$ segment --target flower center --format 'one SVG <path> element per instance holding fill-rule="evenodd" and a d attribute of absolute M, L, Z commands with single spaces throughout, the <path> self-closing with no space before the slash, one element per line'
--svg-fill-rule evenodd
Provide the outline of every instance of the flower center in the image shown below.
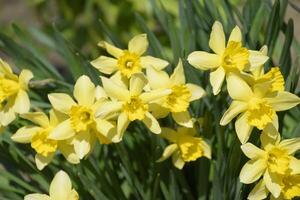
<path fill-rule="evenodd" d="M 0 103 L 4 102 L 9 97 L 17 94 L 20 88 L 20 87 L 19 83 L 13 80 L 7 79 L 3 77 L 0 77 Z"/>
<path fill-rule="evenodd" d="M 268 150 L 267 158 L 267 162 L 268 168 L 271 172 L 281 174 L 285 174 L 289 167 L 290 158 L 287 151 L 284 149 L 274 146 Z"/>
<path fill-rule="evenodd" d="M 93 112 L 91 109 L 84 106 L 77 105 L 71 107 L 70 118 L 72 127 L 76 132 L 85 131 L 89 128 L 90 125 L 94 123 L 94 117 Z"/>
<path fill-rule="evenodd" d="M 248 104 L 248 111 L 247 109 L 248 117 L 248 123 L 251 125 L 256 127 L 261 130 L 269 123 L 272 122 L 275 115 L 276 114 L 272 107 L 272 106 L 269 105 L 265 100 L 257 98 L 252 98 Z"/>
<path fill-rule="evenodd" d="M 284 89 L 284 84 L 285 84 L 283 76 L 281 73 L 279 68 L 277 67 L 273 67 L 275 68 L 271 68 L 271 70 L 267 73 L 265 74 L 257 80 L 256 79 L 256 83 L 262 83 L 270 81 L 271 83 L 270 92 L 281 91 L 285 90 Z"/>
<path fill-rule="evenodd" d="M 122 75 L 128 77 L 126 78 L 130 78 L 132 74 L 136 73 L 141 71 L 140 57 L 138 55 L 134 53 L 130 53 L 130 52 L 126 50 L 122 56 L 118 58 L 118 67 Z"/>
<path fill-rule="evenodd" d="M 186 85 L 176 85 L 171 88 L 172 89 L 172 93 L 165 97 L 164 105 L 163 106 L 170 109 L 171 112 L 181 112 L 186 111 L 189 105 L 189 101 L 191 97 L 191 93 L 187 87 Z"/>
<path fill-rule="evenodd" d="M 284 176 L 284 178 L 282 180 L 282 193 L 285 199 L 293 199 L 295 197 L 299 197 L 300 195 L 300 175 L 287 175 L 289 176 Z"/>
<path fill-rule="evenodd" d="M 199 138 L 197 138 L 189 136 L 181 136 L 180 138 L 179 136 L 177 143 L 178 143 L 182 159 L 186 162 L 193 161 L 194 161 L 200 157 L 203 156 L 204 152 L 203 148 L 201 144 L 202 140 Z"/>
<path fill-rule="evenodd" d="M 57 148 L 58 144 L 58 143 L 56 140 L 48 139 L 48 135 L 50 131 L 50 129 L 43 129 L 35 134 L 32 138 L 31 141 L 31 147 L 38 153 L 46 157 L 51 153 L 55 152 Z"/>
<path fill-rule="evenodd" d="M 242 46 L 241 42 L 230 41 L 227 46 L 224 52 L 223 56 L 223 60 L 222 64 L 223 68 L 227 71 L 235 70 L 237 69 L 240 71 L 244 70 L 244 69 L 249 63 L 249 52 L 246 48 L 242 47 Z"/>
<path fill-rule="evenodd" d="M 124 111 L 127 115 L 130 121 L 133 121 L 137 119 L 139 120 L 143 120 L 145 116 L 145 114 L 148 110 L 148 105 L 143 102 L 138 96 L 131 96 L 130 100 L 123 104 L 123 109 Z"/>

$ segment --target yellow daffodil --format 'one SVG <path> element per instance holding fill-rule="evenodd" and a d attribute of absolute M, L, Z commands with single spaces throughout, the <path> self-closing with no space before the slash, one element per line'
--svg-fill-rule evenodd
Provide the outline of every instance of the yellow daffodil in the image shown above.
<path fill-rule="evenodd" d="M 149 103 L 156 101 L 172 92 L 168 89 L 160 89 L 147 92 L 143 92 L 144 88 L 148 82 L 145 76 L 141 73 L 137 73 L 131 76 L 129 84 L 129 89 L 122 85 L 110 79 L 101 76 L 103 87 L 107 95 L 110 97 L 112 101 L 105 103 L 98 109 L 97 116 L 105 116 L 110 113 L 118 113 L 117 126 L 117 134 L 112 140 L 113 142 L 117 142 L 121 141 L 124 133 L 130 122 L 137 120 L 142 121 L 153 133 L 158 134 L 162 131 L 157 121 L 149 111 Z"/>
<path fill-rule="evenodd" d="M 83 75 L 84 76 L 79 77 L 75 84 L 73 93 L 77 103 L 69 95 L 62 93 L 54 93 L 48 95 L 52 107 L 62 113 L 66 114 L 68 118 L 60 123 L 59 125 L 52 130 L 49 136 L 50 139 L 58 140 L 62 140 L 71 139 L 71 143 L 74 144 L 75 151 L 78 156 L 81 159 L 91 151 L 91 148 L 96 140 L 97 136 L 101 143 L 108 143 L 110 142 L 106 136 L 108 135 L 110 131 L 114 130 L 114 125 L 105 119 L 99 117 L 97 118 L 95 117 L 95 113 L 98 108 L 103 102 L 103 98 L 97 99 L 97 87 L 91 81 L 87 76 Z"/>
<path fill-rule="evenodd" d="M 16 116 L 16 114 L 20 114 L 28 112 L 30 108 L 30 101 L 27 93 L 28 89 L 28 85 L 29 81 L 33 78 L 33 74 L 28 70 L 22 70 L 19 76 L 15 75 L 9 65 L 0 58 L 0 126 L 6 126 L 14 120 Z"/>
<path fill-rule="evenodd" d="M 239 140 L 243 143 L 247 142 L 254 126 L 261 130 L 269 123 L 273 123 L 275 127 L 278 127 L 278 120 L 276 112 L 290 109 L 300 103 L 300 98 L 295 95 L 285 91 L 281 91 L 282 87 L 281 88 L 282 79 L 273 79 L 276 81 L 259 81 L 250 87 L 244 80 L 237 76 L 229 74 L 227 80 L 227 84 L 228 92 L 233 101 L 228 109 L 224 114 L 220 122 L 223 126 L 227 124 L 235 117 L 240 114 L 238 118 L 235 123 L 235 129 L 237 133 Z"/>
<path fill-rule="evenodd" d="M 38 169 L 41 170 L 50 163 L 57 150 L 59 150 L 69 162 L 75 164 L 79 163 L 79 159 L 75 152 L 73 147 L 69 141 L 59 141 L 47 138 L 51 131 L 63 120 L 65 120 L 66 116 L 53 110 L 50 110 L 49 115 L 49 119 L 45 114 L 41 112 L 37 112 L 22 114 L 21 117 L 28 120 L 32 121 L 36 126 L 29 125 L 21 128 L 11 137 L 13 141 L 21 143 L 31 143 L 31 147 L 36 151 L 35 161 Z"/>
<path fill-rule="evenodd" d="M 152 66 L 159 70 L 165 68 L 168 64 L 168 62 L 161 59 L 150 56 L 141 56 L 147 51 L 148 45 L 147 34 L 141 34 L 132 38 L 129 42 L 128 46 L 128 50 L 123 50 L 116 47 L 108 43 L 103 41 L 98 43 L 99 46 L 105 49 L 111 55 L 115 57 L 115 58 L 108 57 L 104 56 L 100 56 L 100 57 L 92 61 L 91 64 L 101 72 L 105 74 L 112 74 L 116 72 L 120 72 L 122 76 L 129 78 L 135 73 L 141 72 L 143 68 L 148 68 L 146 67 Z"/>
<path fill-rule="evenodd" d="M 253 51 L 246 48 L 242 46 L 242 35 L 240 30 L 238 26 L 233 29 L 226 46 L 225 41 L 225 36 L 221 22 L 216 21 L 213 25 L 211 34 L 210 36 L 209 45 L 215 54 L 202 51 L 197 51 L 193 52 L 188 56 L 188 60 L 191 65 L 199 69 L 204 70 L 213 70 L 210 74 L 210 81 L 215 95 L 219 93 L 223 82 L 228 73 L 234 73 L 239 75 L 241 72 L 246 71 L 253 70 L 258 67 L 265 63 L 268 59 L 268 57 L 262 53 L 258 51 Z"/>
<path fill-rule="evenodd" d="M 280 175 L 276 176 L 276 180 L 274 180 L 279 186 L 280 184 L 281 192 L 280 194 L 276 199 L 272 194 L 271 199 L 282 200 L 291 200 L 295 198 L 296 197 L 300 197 L 300 175 L 298 174 L 294 175 L 288 174 L 283 174 L 285 175 Z M 248 200 L 259 200 L 266 199 L 269 193 L 264 180 L 262 178 L 255 186 L 252 190 L 248 196 Z"/>
<path fill-rule="evenodd" d="M 23 200 L 79 200 L 79 198 L 78 194 L 75 189 L 72 189 L 72 183 L 67 173 L 61 170 L 62 171 L 57 172 L 50 185 L 49 191 L 49 195 L 43 194 L 38 194 L 38 193 L 26 195 Z"/>
<path fill-rule="evenodd" d="M 287 174 L 295 175 L 300 173 L 300 161 L 293 156 L 296 151 L 300 149 L 300 138 L 287 139 L 281 141 L 280 135 L 274 126 L 270 122 L 266 127 L 260 137 L 262 148 L 260 149 L 252 144 L 251 143 L 247 143 L 241 146 L 243 153 L 251 160 L 246 163 L 243 167 L 240 173 L 240 179 L 242 183 L 248 184 L 252 183 L 256 181 L 262 176 L 267 189 L 270 191 L 275 198 L 278 198 L 282 190 L 280 184 L 278 176 L 283 176 Z"/>
<path fill-rule="evenodd" d="M 151 89 L 160 89 L 164 88 L 172 90 L 172 93 L 151 105 L 151 109 L 153 113 L 156 118 L 163 118 L 167 116 L 171 112 L 174 120 L 179 124 L 183 126 L 189 127 L 193 127 L 193 122 L 190 116 L 188 109 L 190 102 L 199 99 L 205 95 L 205 91 L 199 86 L 190 83 L 186 83 L 183 66 L 180 60 L 173 73 L 170 77 L 166 72 L 157 70 L 153 68 L 149 67 L 147 70 L 147 76 Z"/>
<path fill-rule="evenodd" d="M 165 138 L 172 143 L 166 147 L 161 157 L 157 162 L 161 162 L 167 159 L 172 156 L 172 161 L 174 166 L 179 169 L 182 169 L 186 162 L 194 161 L 203 156 L 211 160 L 211 148 L 202 138 L 194 136 L 197 134 L 194 128 L 179 127 L 176 131 L 172 129 L 163 127 L 161 135 Z"/>

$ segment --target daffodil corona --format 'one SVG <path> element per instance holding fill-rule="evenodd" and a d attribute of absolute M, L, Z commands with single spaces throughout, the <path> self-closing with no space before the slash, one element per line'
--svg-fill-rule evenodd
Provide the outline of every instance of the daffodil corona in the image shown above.
<path fill-rule="evenodd" d="M 242 46 L 242 36 L 241 31 L 237 25 L 234 29 L 233 28 L 226 46 L 225 41 L 225 36 L 221 22 L 216 21 L 213 25 L 211 34 L 210 36 L 209 45 L 215 54 L 209 53 L 202 51 L 197 51 L 193 52 L 188 56 L 188 60 L 191 65 L 199 69 L 204 70 L 213 70 L 210 74 L 210 81 L 215 95 L 219 93 L 222 85 L 227 74 L 233 73 L 239 76 L 241 72 L 253 70 L 264 64 L 268 59 L 268 57 L 262 53 L 258 51 L 253 51 L 246 48 Z"/>
<path fill-rule="evenodd" d="M 121 73 L 123 77 L 129 78 L 135 73 L 142 72 L 142 69 L 152 66 L 159 70 L 161 70 L 167 66 L 169 63 L 161 59 L 150 56 L 141 56 L 147 51 L 148 45 L 147 34 L 141 34 L 132 38 L 129 42 L 128 46 L 128 50 L 123 50 L 116 47 L 108 43 L 103 41 L 98 43 L 99 46 L 107 50 L 108 53 L 115 57 L 115 58 L 108 57 L 104 56 L 100 56 L 100 57 L 92 61 L 91 64 L 101 72 L 107 74 L 111 74 L 117 72 Z"/>
<path fill-rule="evenodd" d="M 180 60 L 173 73 L 170 77 L 166 72 L 157 70 L 153 68 L 149 67 L 147 70 L 147 76 L 151 89 L 163 89 L 161 88 L 169 89 L 172 91 L 169 95 L 151 104 L 150 107 L 155 117 L 160 118 L 166 117 L 171 111 L 174 120 L 179 124 L 183 126 L 189 127 L 193 127 L 193 121 L 190 116 L 188 109 L 190 102 L 194 101 L 201 98 L 205 95 L 205 91 L 199 86 L 191 83 L 186 83 L 183 66 Z"/>
<path fill-rule="evenodd" d="M 161 158 L 156 162 L 161 162 L 167 159 L 172 156 L 172 161 L 174 166 L 179 169 L 182 169 L 186 162 L 194 161 L 203 156 L 211 160 L 211 151 L 210 147 L 203 139 L 199 137 L 195 137 L 196 133 L 195 129 L 193 128 L 180 127 L 176 130 L 168 128 L 162 128 L 162 137 L 166 138 L 171 144 L 166 147 Z"/>
<path fill-rule="evenodd" d="M 49 191 L 49 195 L 43 194 L 38 194 L 38 193 L 26 195 L 23 200 L 79 200 L 79 196 L 75 189 L 72 189 L 72 184 L 70 178 L 67 173 L 61 170 L 62 171 L 57 172 L 50 185 Z"/>

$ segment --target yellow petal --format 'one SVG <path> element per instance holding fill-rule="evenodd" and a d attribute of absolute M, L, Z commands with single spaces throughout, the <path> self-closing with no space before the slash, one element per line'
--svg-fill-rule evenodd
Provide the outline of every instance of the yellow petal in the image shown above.
<path fill-rule="evenodd" d="M 6 126 L 10 123 L 16 118 L 15 111 L 11 108 L 6 108 L 8 109 L 1 110 L 0 113 L 0 123 L 2 126 Z"/>
<path fill-rule="evenodd" d="M 120 49 L 104 41 L 102 41 L 98 43 L 98 47 L 99 46 L 105 49 L 106 49 L 107 52 L 111 55 L 117 58 L 118 58 L 123 55 L 123 50 Z"/>
<path fill-rule="evenodd" d="M 119 116 L 117 122 L 117 134 L 116 136 L 112 138 L 112 141 L 116 143 L 121 141 L 125 131 L 126 131 L 127 128 L 130 122 L 126 113 L 122 112 Z"/>
<path fill-rule="evenodd" d="M 156 69 L 157 70 L 161 70 L 168 66 L 169 64 L 168 62 L 162 59 L 157 58 L 150 56 L 142 56 L 141 58 L 140 56 L 141 66 L 144 68 L 152 67 Z"/>
<path fill-rule="evenodd" d="M 258 51 L 253 51 L 249 50 L 249 55 L 250 69 L 251 71 L 260 66 L 264 64 L 269 58 L 269 57 Z"/>
<path fill-rule="evenodd" d="M 170 110 L 159 105 L 161 104 L 158 103 L 153 103 L 149 104 L 149 109 L 155 118 L 159 119 L 161 118 L 165 118 L 170 112 Z"/>
<path fill-rule="evenodd" d="M 211 147 L 204 141 L 202 141 L 202 145 L 204 153 L 204 156 L 208 158 L 209 159 L 211 159 Z"/>
<path fill-rule="evenodd" d="M 254 182 L 256 181 L 262 176 L 266 169 L 266 165 L 265 160 L 261 159 L 256 159 L 258 160 L 251 160 L 246 163 L 242 168 L 240 174 L 240 181 L 245 184 L 249 184 Z"/>
<path fill-rule="evenodd" d="M 232 101 L 231 105 L 230 106 L 226 111 L 222 117 L 220 121 L 220 125 L 224 126 L 226 125 L 234 118 L 239 114 L 243 112 L 247 109 L 247 103 L 240 101 Z"/>
<path fill-rule="evenodd" d="M 241 149 L 246 156 L 251 159 L 265 158 L 263 157 L 266 155 L 265 151 L 262 150 L 254 145 L 250 143 L 246 143 L 246 144 L 241 145 Z"/>
<path fill-rule="evenodd" d="M 117 99 L 122 101 L 126 101 L 130 96 L 130 95 L 129 91 L 120 86 L 110 79 L 103 77 L 101 77 L 102 82 L 103 86 L 104 89 L 106 93 L 109 97 Z"/>
<path fill-rule="evenodd" d="M 249 200 L 261 200 L 267 198 L 268 192 L 266 189 L 265 184 L 263 180 L 263 179 L 259 181 L 252 190 L 249 194 L 248 197 Z"/>
<path fill-rule="evenodd" d="M 74 96 L 77 101 L 80 105 L 89 106 L 90 106 L 94 103 L 95 99 L 95 86 L 92 82 L 88 76 L 82 75 L 84 76 L 80 76 L 77 80 L 74 87 Z"/>
<path fill-rule="evenodd" d="M 176 144 L 173 144 L 169 145 L 165 148 L 163 153 L 162 156 L 155 162 L 161 162 L 167 159 L 177 150 L 178 150 L 178 148 Z"/>
<path fill-rule="evenodd" d="M 29 113 L 21 114 L 21 117 L 25 119 L 29 120 L 34 123 L 41 126 L 46 128 L 47 127 L 49 126 L 49 122 L 48 118 L 46 114 L 42 112 L 31 112 Z"/>
<path fill-rule="evenodd" d="M 39 194 L 35 193 L 36 194 L 30 194 L 25 196 L 24 199 L 25 200 L 51 200 L 51 198 L 47 195 L 43 194 Z"/>
<path fill-rule="evenodd" d="M 291 93 L 285 91 L 281 91 L 276 93 L 278 94 L 274 97 L 266 98 L 269 103 L 273 108 L 276 111 L 280 111 L 287 110 L 293 107 L 294 107 L 300 103 L 300 98 L 297 96 Z"/>
<path fill-rule="evenodd" d="M 64 140 L 70 138 L 75 135 L 75 131 L 72 128 L 71 124 L 70 119 L 69 119 L 62 122 L 50 132 L 49 137 L 49 139 L 60 140 Z"/>
<path fill-rule="evenodd" d="M 130 95 L 132 95 L 136 96 L 141 94 L 143 90 L 143 89 L 146 85 L 148 82 L 144 74 L 142 73 L 136 73 L 131 76 L 130 83 Z"/>
<path fill-rule="evenodd" d="M 79 158 L 80 159 L 84 158 L 91 150 L 90 137 L 90 133 L 88 132 L 81 132 L 77 133 L 72 142 L 73 146 L 74 144 L 74 149 L 76 154 Z"/>
<path fill-rule="evenodd" d="M 187 87 L 191 93 L 190 102 L 196 100 L 197 100 L 205 96 L 206 94 L 205 90 L 201 87 L 197 85 L 189 83 L 185 85 L 187 86 Z"/>
<path fill-rule="evenodd" d="M 176 143 L 177 139 L 179 135 L 177 132 L 172 129 L 166 127 L 162 127 L 162 129 L 161 136 L 165 138 L 171 142 Z"/>
<path fill-rule="evenodd" d="M 179 169 L 182 169 L 183 168 L 185 163 L 183 159 L 182 159 L 180 154 L 179 151 L 177 151 L 173 154 L 172 159 L 172 161 L 174 166 Z"/>
<path fill-rule="evenodd" d="M 77 154 L 76 154 L 74 149 L 74 145 L 72 145 L 68 143 L 65 141 L 61 141 L 58 148 L 66 159 L 67 159 L 67 161 L 73 164 L 77 164 L 80 163 L 80 159 Z"/>
<path fill-rule="evenodd" d="M 253 129 L 253 126 L 249 125 L 247 121 L 247 115 L 245 113 L 238 117 L 238 118 L 235 123 L 235 129 L 238 137 L 241 143 L 243 144 L 247 142 Z"/>
<path fill-rule="evenodd" d="M 104 102 L 97 110 L 95 116 L 97 117 L 104 118 L 111 114 L 119 112 L 122 108 L 123 103 L 122 102 L 112 101 L 106 101 L 108 102 Z"/>
<path fill-rule="evenodd" d="M 280 142 L 279 146 L 283 147 L 284 148 L 289 152 L 287 153 L 291 155 L 293 154 L 300 149 L 300 138 L 294 138 L 290 139 L 286 139 Z"/>
<path fill-rule="evenodd" d="M 196 68 L 203 70 L 214 69 L 220 66 L 221 64 L 221 57 L 218 55 L 209 53 L 202 51 L 195 51 L 190 54 L 189 55 L 187 59 L 190 64 Z"/>
<path fill-rule="evenodd" d="M 70 179 L 67 173 L 61 170 L 55 175 L 55 176 L 50 185 L 49 193 L 51 198 L 52 199 L 59 200 L 68 199 L 69 195 L 71 192 L 72 188 L 72 184 Z"/>
<path fill-rule="evenodd" d="M 172 116 L 176 123 L 177 123 L 182 126 L 192 128 L 193 126 L 193 122 L 194 124 L 193 120 L 190 115 L 188 111 L 186 111 L 184 112 L 172 113 Z"/>
<path fill-rule="evenodd" d="M 225 71 L 223 67 L 218 67 L 216 70 L 211 72 L 210 75 L 210 83 L 213 89 L 213 94 L 216 95 L 221 91 L 221 88 L 225 78 Z"/>
<path fill-rule="evenodd" d="M 24 69 L 26 70 L 22 70 L 19 76 L 19 82 L 22 87 L 27 90 L 28 88 L 29 81 L 33 78 L 33 75 L 31 71 Z"/>
<path fill-rule="evenodd" d="M 19 90 L 19 91 L 15 100 L 15 102 L 13 108 L 14 109 L 16 113 L 22 114 L 28 112 L 30 108 L 30 102 L 29 98 L 27 94 L 24 90 Z"/>
<path fill-rule="evenodd" d="M 280 134 L 274 126 L 270 123 L 264 128 L 260 136 L 261 143 L 264 148 L 268 145 L 275 145 L 279 144 L 279 143 L 281 139 Z"/>
<path fill-rule="evenodd" d="M 117 60 L 113 58 L 104 56 L 101 56 L 96 59 L 92 61 L 91 60 L 91 65 L 97 69 L 101 72 L 105 74 L 111 74 L 118 70 L 117 64 Z"/>
<path fill-rule="evenodd" d="M 142 34 L 135 36 L 129 41 L 128 48 L 129 52 L 132 52 L 137 54 L 140 55 L 144 54 L 147 50 L 149 44 L 147 39 L 147 35 L 145 34 Z"/>
<path fill-rule="evenodd" d="M 68 95 L 63 93 L 50 93 L 52 94 L 48 94 L 48 98 L 53 108 L 63 113 L 68 114 L 72 106 L 76 104 L 72 98 Z"/>
<path fill-rule="evenodd" d="M 157 120 L 155 119 L 151 113 L 147 112 L 145 114 L 145 118 L 143 119 L 143 123 L 148 127 L 150 131 L 156 134 L 160 134 L 161 133 L 161 129 L 159 124 Z"/>
<path fill-rule="evenodd" d="M 275 174 L 270 174 L 268 170 L 267 169 L 264 175 L 263 179 L 265 183 L 267 188 L 272 194 L 275 198 L 278 198 L 280 194 L 281 190 L 281 187 L 280 187 L 278 178 L 275 176 L 273 175 Z"/>
<path fill-rule="evenodd" d="M 233 73 L 229 73 L 227 77 L 227 89 L 229 94 L 231 98 L 235 100 L 248 101 L 253 95 L 253 93 L 251 89 L 247 83 L 242 79 L 240 77 Z"/>
<path fill-rule="evenodd" d="M 235 26 L 230 35 L 228 42 L 233 41 L 237 42 L 241 42 L 242 40 L 242 36 L 240 28 L 237 26 Z"/>
<path fill-rule="evenodd" d="M 149 82 L 150 87 L 153 89 L 157 89 L 166 88 L 170 86 L 171 81 L 169 79 L 169 75 L 164 71 L 156 70 L 156 69 L 152 67 L 148 67 L 146 70 L 147 78 Z"/>
<path fill-rule="evenodd" d="M 176 85 L 185 84 L 186 80 L 185 81 L 185 76 L 183 66 L 181 59 L 180 59 L 176 67 L 173 72 L 173 73 L 170 77 L 170 82 L 174 85 Z"/>
<path fill-rule="evenodd" d="M 299 174 L 300 172 L 300 160 L 299 160 L 294 157 L 290 157 L 290 160 L 289 167 L 291 170 L 291 174 Z"/>
<path fill-rule="evenodd" d="M 115 127 L 114 125 L 106 120 L 100 119 L 96 119 L 96 125 L 97 131 L 106 137 L 111 139 L 113 136 L 114 135 L 110 135 L 112 129 L 116 128 Z"/>
<path fill-rule="evenodd" d="M 25 126 L 17 130 L 17 132 L 13 135 L 11 137 L 12 140 L 16 142 L 23 143 L 30 143 L 32 138 L 34 134 L 40 130 L 42 129 L 40 127 L 30 126 Z"/>
<path fill-rule="evenodd" d="M 149 92 L 142 93 L 140 96 L 140 97 L 143 101 L 144 102 L 150 102 L 158 100 L 161 98 L 166 96 L 172 92 L 172 90 L 170 89 L 156 89 L 158 90 L 153 90 Z"/>
<path fill-rule="evenodd" d="M 35 161 L 36 165 L 39 170 L 43 170 L 44 168 L 45 167 L 52 161 L 54 154 L 53 152 L 52 154 L 50 154 L 47 156 L 46 157 L 40 154 L 36 154 L 35 157 Z"/>
<path fill-rule="evenodd" d="M 211 32 L 209 41 L 209 45 L 212 50 L 219 55 L 222 55 L 225 49 L 225 35 L 224 33 L 222 24 L 218 21 L 216 21 L 213 25 L 212 30 Z"/>
<path fill-rule="evenodd" d="M 109 98 L 108 97 L 104 89 L 100 86 L 96 86 L 95 93 L 96 100 L 105 99 Z"/>
<path fill-rule="evenodd" d="M 57 126 L 60 122 L 65 121 L 68 117 L 69 116 L 65 114 L 53 109 L 52 108 L 49 112 L 49 120 L 50 126 L 54 126 L 53 127 Z"/>

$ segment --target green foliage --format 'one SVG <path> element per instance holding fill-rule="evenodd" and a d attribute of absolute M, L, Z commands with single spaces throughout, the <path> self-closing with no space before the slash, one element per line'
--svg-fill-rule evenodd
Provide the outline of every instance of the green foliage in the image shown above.
<path fill-rule="evenodd" d="M 246 161 L 240 150 L 240 145 L 231 122 L 228 128 L 220 127 L 219 122 L 230 102 L 224 90 L 219 96 L 212 96 L 207 74 L 192 67 L 186 62 L 187 55 L 194 50 L 209 50 L 208 43 L 211 26 L 216 19 L 222 22 L 227 36 L 236 24 L 241 27 L 245 45 L 255 50 L 266 44 L 269 48 L 270 61 L 266 68 L 276 65 L 280 66 L 286 81 L 286 89 L 299 95 L 297 88 L 299 77 L 299 58 L 293 58 L 291 52 L 300 52 L 299 45 L 293 35 L 293 20 L 284 21 L 288 0 L 276 0 L 274 4 L 269 0 L 248 0 L 243 2 L 222 0 L 178 0 L 178 14 L 168 11 L 160 1 L 149 0 L 151 15 L 136 11 L 132 6 L 135 1 L 125 1 L 119 5 L 117 0 L 110 3 L 121 9 L 115 12 L 112 7 L 102 7 L 102 13 L 97 1 L 77 1 L 73 4 L 67 1 L 60 1 L 59 9 L 70 24 L 67 29 L 60 24 L 57 26 L 47 23 L 48 31 L 40 31 L 29 27 L 23 28 L 13 25 L 14 36 L 0 32 L 0 49 L 9 56 L 19 69 L 27 68 L 33 71 L 37 82 L 47 79 L 42 86 L 34 88 L 29 95 L 33 98 L 32 109 L 47 111 L 50 107 L 45 92 L 63 91 L 71 94 L 73 81 L 82 74 L 90 76 L 94 82 L 98 84 L 100 74 L 89 64 L 89 60 L 99 53 L 96 46 L 97 40 L 109 38 L 116 45 L 121 46 L 126 43 L 124 32 L 131 32 L 126 26 L 134 27 L 135 31 L 148 33 L 150 47 L 149 54 L 169 60 L 172 65 L 168 71 L 174 68 L 179 58 L 183 59 L 187 81 L 200 85 L 208 91 L 208 95 L 203 99 L 193 103 L 191 109 L 193 117 L 201 118 L 199 133 L 208 140 L 213 149 L 211 161 L 203 158 L 189 164 L 181 171 L 173 167 L 170 161 L 156 163 L 166 145 L 164 140 L 150 133 L 142 124 L 136 123 L 129 128 L 122 144 L 97 145 L 93 153 L 78 165 L 73 166 L 66 162 L 62 156 L 58 155 L 51 164 L 42 171 L 38 171 L 34 163 L 34 154 L 29 145 L 16 144 L 10 140 L 10 135 L 26 122 L 19 120 L 5 130 L 0 139 L 1 168 L 0 173 L 0 199 L 15 200 L 23 199 L 26 194 L 37 192 L 47 192 L 51 179 L 59 169 L 65 170 L 70 176 L 81 198 L 86 200 L 159 199 L 175 200 L 184 199 L 245 199 L 252 187 L 240 184 L 238 177 L 241 167 Z M 295 137 L 300 135 L 300 110 L 299 106 L 289 111 L 281 113 L 280 121 L 283 137 Z M 88 34 L 84 34 L 77 28 L 73 27 L 72 19 L 80 13 L 87 23 L 85 27 Z M 64 67 L 52 65 L 47 56 L 47 52 L 54 52 L 62 61 Z M 47 18 L 41 14 L 47 8 L 45 0 L 37 4 L 40 15 Z M 93 45 L 93 49 L 82 54 L 79 49 L 86 44 Z M 110 11 L 114 12 L 120 19 L 109 23 Z M 258 140 L 258 130 L 249 140 L 255 144 Z M 165 126 L 175 126 L 171 120 L 162 120 Z"/>

